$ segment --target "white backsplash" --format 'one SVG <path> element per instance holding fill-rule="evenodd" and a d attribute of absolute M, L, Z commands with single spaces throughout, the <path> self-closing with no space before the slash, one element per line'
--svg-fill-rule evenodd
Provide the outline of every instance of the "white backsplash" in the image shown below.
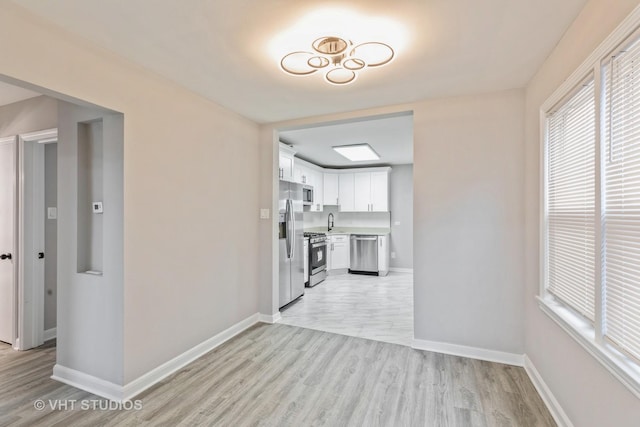
<path fill-rule="evenodd" d="M 304 228 L 327 227 L 327 222 L 329 213 L 333 213 L 334 217 L 334 227 L 383 228 L 390 228 L 390 213 L 386 212 L 339 212 L 337 206 L 329 206 L 325 205 L 323 212 L 303 212 Z"/>

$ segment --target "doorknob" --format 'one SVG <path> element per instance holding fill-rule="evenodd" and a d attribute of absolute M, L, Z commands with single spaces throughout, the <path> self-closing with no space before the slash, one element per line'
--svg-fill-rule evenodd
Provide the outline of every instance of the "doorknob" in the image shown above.
<path fill-rule="evenodd" d="M 38 259 L 44 259 L 45 257 L 45 256 L 44 252 L 39 252 L 38 255 Z"/>
<path fill-rule="evenodd" d="M 11 253 L 7 253 L 9 254 L 4 254 L 0 255 L 0 260 L 4 260 L 8 259 L 11 260 L 12 258 L 12 257 Z"/>

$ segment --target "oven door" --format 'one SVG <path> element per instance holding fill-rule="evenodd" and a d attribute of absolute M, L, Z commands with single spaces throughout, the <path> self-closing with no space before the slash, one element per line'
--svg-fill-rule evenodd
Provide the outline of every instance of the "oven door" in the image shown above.
<path fill-rule="evenodd" d="M 321 271 L 326 270 L 326 259 L 327 251 L 326 253 L 327 246 L 326 241 L 323 241 L 310 244 L 309 262 L 311 275 L 315 274 Z"/>

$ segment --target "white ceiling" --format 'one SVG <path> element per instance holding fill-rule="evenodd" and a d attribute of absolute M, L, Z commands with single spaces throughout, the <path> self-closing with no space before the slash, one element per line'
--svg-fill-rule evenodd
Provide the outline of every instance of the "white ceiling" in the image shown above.
<path fill-rule="evenodd" d="M 0 81 L 0 106 L 2 106 L 39 96 L 40 94 L 32 91 L 8 84 Z"/>
<path fill-rule="evenodd" d="M 296 151 L 296 156 L 302 158 L 320 166 L 329 167 L 358 167 L 363 166 L 413 164 L 413 118 L 411 114 L 399 115 L 401 116 L 376 117 L 358 121 L 330 124 L 322 124 L 314 127 L 280 132 L 280 140 L 292 146 Z M 367 143 L 381 156 L 379 161 L 351 162 L 333 150 L 333 146 L 358 144 Z"/>
<path fill-rule="evenodd" d="M 338 2 L 323 0 L 135 0 L 13 0 L 18 4 L 74 33 L 101 45 L 253 120 L 263 123 L 414 101 L 429 98 L 479 93 L 521 87 L 527 83 L 587 1 L 585 0 L 360 0 Z M 372 17 L 383 16 L 405 28 L 407 36 L 392 64 L 363 73 L 352 85 L 336 87 L 325 83 L 320 75 L 297 77 L 287 75 L 278 68 L 279 58 L 271 53 L 273 40 L 315 9 L 337 7 Z M 398 36 L 398 32 L 383 24 L 377 29 L 381 38 Z M 337 22 L 346 12 L 334 12 L 328 20 Z M 293 37 L 290 42 L 301 43 L 304 49 L 308 41 Z M 350 27 L 358 31 L 358 23 Z"/>

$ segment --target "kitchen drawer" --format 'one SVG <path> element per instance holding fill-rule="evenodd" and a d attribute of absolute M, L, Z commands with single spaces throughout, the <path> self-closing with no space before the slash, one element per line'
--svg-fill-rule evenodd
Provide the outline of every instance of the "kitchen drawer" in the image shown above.
<path fill-rule="evenodd" d="M 343 242 L 347 242 L 349 237 L 349 236 L 345 234 L 346 235 L 330 235 L 330 241 L 333 243 Z"/>

